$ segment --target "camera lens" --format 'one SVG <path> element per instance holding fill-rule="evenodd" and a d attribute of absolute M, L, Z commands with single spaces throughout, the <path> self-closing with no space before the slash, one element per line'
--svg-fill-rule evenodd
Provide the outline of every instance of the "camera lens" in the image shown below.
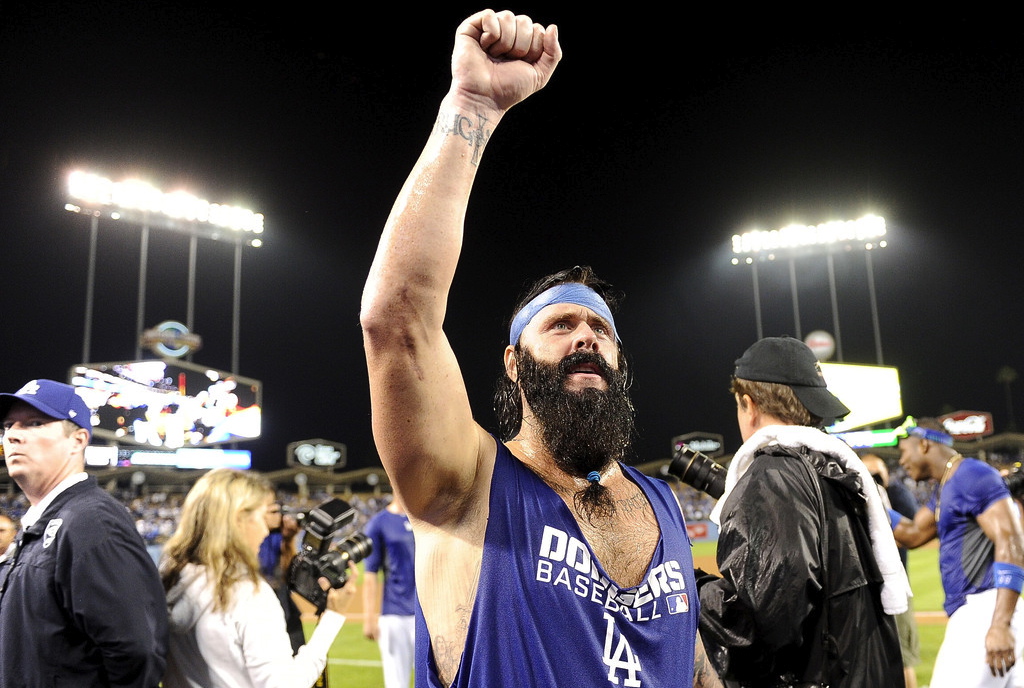
<path fill-rule="evenodd" d="M 669 472 L 683 482 L 717 499 L 724 493 L 726 469 L 702 453 L 688 448 L 684 445 L 678 445 L 673 460 L 669 466 Z"/>
<path fill-rule="evenodd" d="M 363 533 L 356 533 L 338 543 L 337 548 L 320 557 L 317 563 L 322 576 L 328 579 L 334 588 L 341 588 L 348 581 L 348 563 L 357 564 L 372 552 L 372 540 Z"/>

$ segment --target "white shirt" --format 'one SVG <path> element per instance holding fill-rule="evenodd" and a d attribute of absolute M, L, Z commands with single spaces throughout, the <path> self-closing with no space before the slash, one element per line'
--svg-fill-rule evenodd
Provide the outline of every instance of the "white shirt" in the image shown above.
<path fill-rule="evenodd" d="M 230 610 L 213 612 L 213 588 L 207 578 L 205 567 L 189 564 L 183 569 L 181 579 L 168 593 L 170 616 L 170 636 L 167 671 L 162 685 L 167 688 L 310 688 L 326 666 L 328 651 L 345 620 L 344 615 L 326 610 L 309 641 L 293 656 L 281 603 L 269 585 L 261 578 L 258 587 L 247 581 L 236 584 Z"/>
<path fill-rule="evenodd" d="M 54 500 L 59 494 L 74 485 L 87 479 L 89 474 L 83 472 L 70 475 L 60 482 L 41 500 L 37 504 L 31 505 L 24 515 L 21 520 L 21 525 L 22 529 L 26 529 L 38 521 L 40 517 L 45 510 Z"/>

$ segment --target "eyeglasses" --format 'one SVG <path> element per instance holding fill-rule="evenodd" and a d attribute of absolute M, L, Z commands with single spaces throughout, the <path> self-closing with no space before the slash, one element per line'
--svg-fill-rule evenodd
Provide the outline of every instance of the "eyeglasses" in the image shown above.
<path fill-rule="evenodd" d="M 4 438 L 7 432 L 16 427 L 31 432 L 37 431 L 43 427 L 55 423 L 63 422 L 63 419 L 53 419 L 35 418 L 24 421 L 17 421 L 5 420 L 0 426 L 0 439 Z"/>

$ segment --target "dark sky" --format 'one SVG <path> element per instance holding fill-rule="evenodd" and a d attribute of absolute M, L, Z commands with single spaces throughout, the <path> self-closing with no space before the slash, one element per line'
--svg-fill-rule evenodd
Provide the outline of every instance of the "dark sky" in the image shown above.
<path fill-rule="evenodd" d="M 701 18 L 632 4 L 628 13 L 562 11 L 569 2 L 512 8 L 559 26 L 565 57 L 548 88 L 509 113 L 489 145 L 468 214 L 465 246 L 446 321 L 479 421 L 493 429 L 490 398 L 504 343 L 504 323 L 519 292 L 534 278 L 574 264 L 589 264 L 627 294 L 617 323 L 634 366 L 639 435 L 635 461 L 667 457 L 672 435 L 699 430 L 725 434 L 729 452 L 740 443 L 727 386 L 733 360 L 757 337 L 750 270 L 729 265 L 729 238 L 735 231 L 880 214 L 888 220 L 890 246 L 873 259 L 885 364 L 900 367 L 905 411 L 920 416 L 956 409 L 992 411 L 998 431 L 1008 425 L 1007 399 L 995 376 L 1003 365 L 1024 372 L 1019 229 L 1024 188 L 1024 33 L 988 20 L 725 13 Z M 352 467 L 377 463 L 369 428 L 368 391 L 358 320 L 360 290 L 390 205 L 424 141 L 446 87 L 453 30 L 477 5 L 402 12 L 389 4 L 328 14 L 309 5 L 232 8 L 166 0 L 144 3 L 101 0 L 91 3 L 4 2 L 0 7 L 0 249 L 4 265 L 0 389 L 13 390 L 32 377 L 64 378 L 82 352 L 88 237 L 86 219 L 63 211 L 64 175 L 79 166 L 115 179 L 142 174 L 164 189 L 180 185 L 209 200 L 248 205 L 266 214 L 266 246 L 243 256 L 240 374 L 264 381 L 265 437 L 249 447 L 258 468 L 280 468 L 288 441 L 319 437 L 347 443 Z M 133 357 L 139 255 L 138 232 L 101 224 L 92 360 L 111 361 Z M 825 260 L 797 260 L 801 332 L 795 330 L 786 264 L 762 266 L 760 286 L 765 335 L 833 330 Z M 205 338 L 196 363 L 229 368 L 233 247 L 205 240 L 201 245 L 195 330 Z M 876 362 L 863 253 L 836 258 L 837 298 L 845 363 Z M 151 241 L 145 325 L 185 317 L 187 245 L 181 235 L 153 233 Z M 1024 382 L 1012 386 L 1017 418 L 1024 410 Z"/>

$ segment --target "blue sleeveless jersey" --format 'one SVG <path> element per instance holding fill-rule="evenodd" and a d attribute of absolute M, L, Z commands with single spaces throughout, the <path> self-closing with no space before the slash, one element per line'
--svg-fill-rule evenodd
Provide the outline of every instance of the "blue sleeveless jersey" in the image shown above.
<path fill-rule="evenodd" d="M 662 534 L 642 584 L 622 590 L 611 581 L 595 557 L 564 501 L 499 442 L 490 493 L 490 508 L 478 587 L 461 664 L 452 686 L 460 688 L 510 686 L 521 688 L 568 686 L 644 688 L 692 685 L 694 648 L 699 612 L 690 545 L 678 504 L 669 486 L 623 465 L 624 473 L 642 489 L 653 508 Z M 417 603 L 416 660 L 416 688 L 441 688 L 432 658 L 430 640 L 420 607 Z"/>

